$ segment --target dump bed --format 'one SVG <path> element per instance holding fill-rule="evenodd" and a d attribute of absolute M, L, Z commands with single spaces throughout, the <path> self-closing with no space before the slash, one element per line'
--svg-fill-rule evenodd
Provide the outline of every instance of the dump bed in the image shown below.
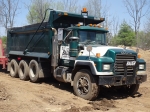
<path fill-rule="evenodd" d="M 8 30 L 7 37 L 7 54 L 18 55 L 23 55 L 37 57 L 43 57 L 48 58 L 48 52 L 51 52 L 51 43 L 52 33 L 51 29 L 47 28 L 48 24 L 47 22 L 44 22 L 41 26 L 39 30 L 38 30 L 36 34 L 35 33 L 40 24 L 36 24 L 20 27 L 15 27 Z M 35 35 L 33 38 L 34 33 Z M 25 53 L 26 50 L 26 55 Z"/>

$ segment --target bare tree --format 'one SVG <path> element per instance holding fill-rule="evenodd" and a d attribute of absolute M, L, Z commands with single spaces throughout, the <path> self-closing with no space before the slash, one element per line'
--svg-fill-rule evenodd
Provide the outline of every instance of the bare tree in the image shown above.
<path fill-rule="evenodd" d="M 115 16 L 113 16 L 112 19 L 113 22 L 111 22 L 112 31 L 114 36 L 116 36 L 118 34 L 119 26 L 119 18 Z"/>
<path fill-rule="evenodd" d="M 146 22 L 144 26 L 145 29 L 143 29 L 147 32 L 150 32 L 150 26 L 149 28 L 150 24 L 150 17 L 148 17 Z"/>
<path fill-rule="evenodd" d="M 97 17 L 101 17 L 102 15 L 101 16 L 102 11 L 102 9 L 101 5 L 102 7 L 101 0 L 89 0 L 85 3 L 85 7 L 87 7 L 89 15 L 92 15 Z"/>
<path fill-rule="evenodd" d="M 19 10 L 18 6 L 19 0 L 0 0 L 0 5 L 1 3 L 0 7 L 1 7 L 0 15 L 1 19 L 0 17 L 1 23 L 6 30 L 7 30 L 8 27 L 11 27 L 9 28 L 13 27 L 15 18 L 17 14 L 18 8 Z"/>
<path fill-rule="evenodd" d="M 84 6 L 87 7 L 89 15 L 93 15 L 93 16 L 101 18 L 100 17 L 106 18 L 105 19 L 105 23 L 104 21 L 103 26 L 108 28 L 110 26 L 111 22 L 109 18 L 110 14 L 109 16 L 109 9 L 107 3 L 106 4 L 102 3 L 102 0 L 88 0 L 85 4 Z"/>
<path fill-rule="evenodd" d="M 53 3 L 53 0 L 31 0 L 31 4 L 27 5 L 25 3 L 25 5 L 29 12 L 27 16 L 27 19 L 30 24 L 37 23 L 41 22 L 43 20 L 45 12 L 45 10 L 51 7 Z M 48 14 L 46 17 L 46 21 L 48 18 Z"/>
<path fill-rule="evenodd" d="M 148 5 L 148 1 L 146 0 L 124 0 L 124 3 L 126 8 L 128 12 L 128 13 L 133 20 L 131 23 L 134 28 L 136 39 L 138 38 L 138 32 L 141 24 L 141 20 L 147 13 L 148 15 L 148 9 L 150 8 L 146 5 Z M 137 45 L 138 47 L 138 42 Z"/>
<path fill-rule="evenodd" d="M 63 9 L 64 10 L 69 12 L 73 12 L 76 13 L 78 9 L 78 4 L 77 6 L 78 0 L 60 0 L 62 1 Z"/>

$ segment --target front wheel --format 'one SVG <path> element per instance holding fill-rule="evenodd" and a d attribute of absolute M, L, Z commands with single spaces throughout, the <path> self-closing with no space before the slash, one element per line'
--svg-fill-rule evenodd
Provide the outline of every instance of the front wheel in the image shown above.
<path fill-rule="evenodd" d="M 132 84 L 134 85 L 129 85 L 126 87 L 127 91 L 127 92 L 129 95 L 133 95 L 136 94 L 139 88 L 139 84 Z"/>
<path fill-rule="evenodd" d="M 96 99 L 99 93 L 99 87 L 96 82 L 94 78 L 89 70 L 84 69 L 82 70 L 81 70 L 75 74 L 73 86 L 74 94 L 84 99 L 88 100 L 92 100 Z"/>

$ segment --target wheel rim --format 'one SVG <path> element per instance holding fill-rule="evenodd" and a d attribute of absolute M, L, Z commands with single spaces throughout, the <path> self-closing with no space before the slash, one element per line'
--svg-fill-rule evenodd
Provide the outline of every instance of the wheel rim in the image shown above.
<path fill-rule="evenodd" d="M 84 95 L 88 94 L 89 90 L 90 87 L 88 78 L 86 77 L 81 77 L 77 82 L 77 87 L 79 94 Z"/>

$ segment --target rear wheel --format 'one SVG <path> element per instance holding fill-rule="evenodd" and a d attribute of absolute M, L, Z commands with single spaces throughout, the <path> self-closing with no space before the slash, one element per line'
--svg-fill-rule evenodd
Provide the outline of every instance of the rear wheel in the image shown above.
<path fill-rule="evenodd" d="M 18 67 L 19 69 L 17 61 L 14 59 L 12 59 L 10 63 L 10 76 L 13 77 L 17 78 L 18 76 Z"/>
<path fill-rule="evenodd" d="M 39 81 L 39 69 L 38 64 L 36 60 L 31 60 L 29 64 L 29 75 L 31 82 L 35 82 L 34 83 Z"/>
<path fill-rule="evenodd" d="M 77 72 L 74 78 L 73 88 L 74 92 L 74 94 L 84 99 L 88 100 L 92 100 L 96 99 L 99 93 L 99 87 L 96 82 L 94 78 L 92 76 L 91 72 L 89 70 L 83 69 L 84 70 L 79 70 L 81 71 Z"/>
<path fill-rule="evenodd" d="M 19 64 L 19 72 L 18 70 L 19 78 L 22 80 L 28 80 L 29 78 L 29 68 L 27 62 L 23 60 L 21 60 Z"/>

